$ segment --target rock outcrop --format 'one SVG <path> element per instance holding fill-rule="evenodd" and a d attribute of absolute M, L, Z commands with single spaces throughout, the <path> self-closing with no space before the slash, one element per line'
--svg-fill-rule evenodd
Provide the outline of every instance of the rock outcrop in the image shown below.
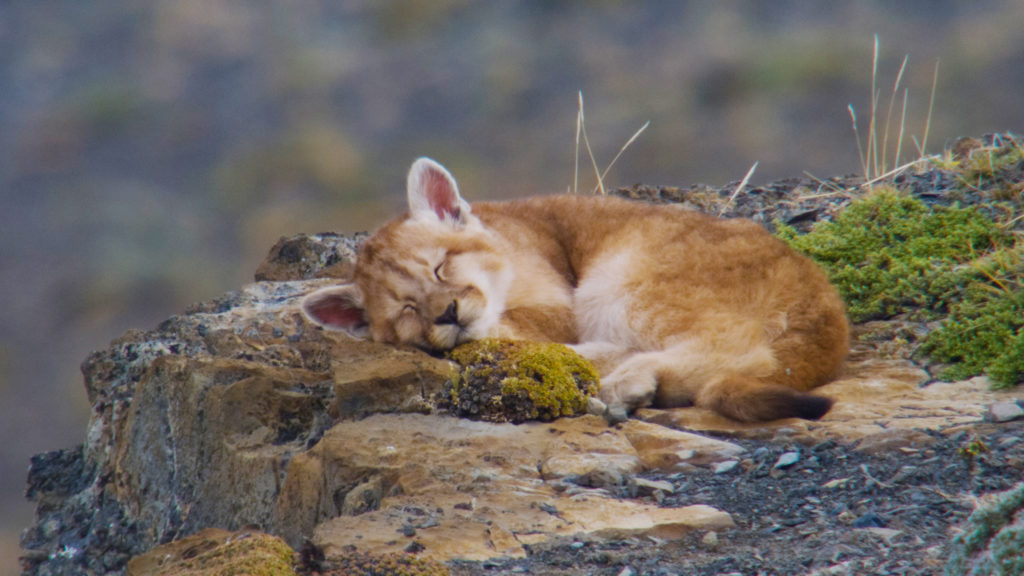
<path fill-rule="evenodd" d="M 422 556 L 443 559 L 522 555 L 527 544 L 567 534 L 647 534 L 665 537 L 693 528 L 728 528 L 729 514 L 703 506 L 674 510 L 611 498 L 605 488 L 625 483 L 642 471 L 711 464 L 743 451 L 736 445 L 637 421 L 615 430 L 594 416 L 545 423 L 491 424 L 457 418 L 435 409 L 444 387 L 456 374 L 456 364 L 417 351 L 352 340 L 307 324 L 297 307 L 300 296 L 334 280 L 314 278 L 344 265 L 349 238 L 300 236 L 280 243 L 260 271 L 267 277 L 300 276 L 291 280 L 262 281 L 173 317 L 151 332 L 130 332 L 83 363 L 85 382 L 94 410 L 84 445 L 34 457 L 29 477 L 29 497 L 38 504 L 38 520 L 23 536 L 25 569 L 28 574 L 105 574 L 152 547 L 212 527 L 230 530 L 256 525 L 298 547 L 308 538 L 329 552 L 352 544 L 369 551 L 420 550 Z"/>
<path fill-rule="evenodd" d="M 649 473 L 686 474 L 699 469 L 725 473 L 747 457 L 739 442 L 753 438 L 808 445 L 837 440 L 865 452 L 911 449 L 931 431 L 961 429 L 1016 412 L 992 406 L 1019 406 L 1020 390 L 993 392 L 984 376 L 956 383 L 934 383 L 926 370 L 897 354 L 884 357 L 875 326 L 861 326 L 846 373 L 819 391 L 838 400 L 835 409 L 819 422 L 791 420 L 744 426 L 699 409 L 640 410 L 635 418 L 613 428 L 594 415 L 518 424 L 485 422 L 456 417 L 444 409 L 446 385 L 467 374 L 451 361 L 413 350 L 351 340 L 308 324 L 297 307 L 301 296 L 348 274 L 359 238 L 326 234 L 283 239 L 260 268 L 256 283 L 175 316 L 150 332 L 132 331 L 87 359 L 82 368 L 93 413 L 83 445 L 34 457 L 30 470 L 28 495 L 37 505 L 37 521 L 23 535 L 23 566 L 28 575 L 133 573 L 159 573 L 173 557 L 188 560 L 213 549 L 275 555 L 280 541 L 297 550 L 308 547 L 333 558 L 414 558 L 431 563 L 523 556 L 532 548 L 565 538 L 678 540 L 698 530 L 706 546 L 735 525 L 729 510 L 698 504 L 675 508 L 658 506 L 673 483 L 648 479 Z"/>

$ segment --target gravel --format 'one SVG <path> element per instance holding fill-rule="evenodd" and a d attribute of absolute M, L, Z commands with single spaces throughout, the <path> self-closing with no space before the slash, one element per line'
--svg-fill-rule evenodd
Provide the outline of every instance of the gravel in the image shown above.
<path fill-rule="evenodd" d="M 668 509 L 703 503 L 731 513 L 737 528 L 717 533 L 696 531 L 675 542 L 641 538 L 612 541 L 580 538 L 530 548 L 527 558 L 487 563 L 458 562 L 451 574 L 469 576 L 518 574 L 615 575 L 628 571 L 638 575 L 682 574 L 700 576 L 771 574 L 776 575 L 830 574 L 921 575 L 940 573 L 947 556 L 946 547 L 958 524 L 964 521 L 981 495 L 1010 488 L 1024 477 L 1024 421 L 989 423 L 928 434 L 931 441 L 913 448 L 860 449 L 857 445 L 829 441 L 810 446 L 771 441 L 729 439 L 746 447 L 746 457 L 725 471 L 694 469 L 675 474 L 643 475 L 641 485 L 668 482 L 672 490 L 636 491 L 637 481 L 609 489 L 619 497 L 658 503 Z"/>

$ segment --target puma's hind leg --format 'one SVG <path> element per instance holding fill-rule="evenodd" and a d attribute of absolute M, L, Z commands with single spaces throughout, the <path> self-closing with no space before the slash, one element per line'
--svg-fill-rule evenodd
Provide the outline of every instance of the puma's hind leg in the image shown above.
<path fill-rule="evenodd" d="M 816 420 L 828 412 L 833 403 L 832 399 L 802 392 L 812 386 L 794 379 L 806 379 L 826 370 L 803 367 L 789 368 L 788 381 L 776 382 L 779 374 L 786 374 L 786 369 L 767 346 L 757 346 L 742 354 L 723 355 L 684 345 L 678 345 L 665 350 L 632 354 L 602 378 L 600 398 L 608 406 L 607 415 L 612 422 L 623 420 L 630 411 L 649 405 L 666 408 L 694 405 L 712 410 L 722 415 L 739 421 L 754 422 L 793 417 Z"/>
<path fill-rule="evenodd" d="M 789 387 L 761 379 L 740 375 L 732 375 L 707 384 L 698 395 L 695 405 L 710 409 L 729 418 L 743 422 L 760 422 L 788 418 L 819 419 L 830 410 L 834 402 L 831 398 L 802 392 Z"/>

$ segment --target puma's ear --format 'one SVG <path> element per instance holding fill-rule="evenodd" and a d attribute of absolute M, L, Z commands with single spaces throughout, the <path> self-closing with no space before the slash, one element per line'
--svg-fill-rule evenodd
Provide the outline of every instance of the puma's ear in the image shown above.
<path fill-rule="evenodd" d="M 417 159 L 413 164 L 408 175 L 407 192 L 410 212 L 414 218 L 434 220 L 453 223 L 463 223 L 470 210 L 469 204 L 460 197 L 455 180 L 443 166 L 426 157 Z"/>
<path fill-rule="evenodd" d="M 354 337 L 362 339 L 368 336 L 368 324 L 363 306 L 362 294 L 359 288 L 352 283 L 320 289 L 305 296 L 300 305 L 305 316 L 312 322 L 330 330 L 344 331 Z"/>

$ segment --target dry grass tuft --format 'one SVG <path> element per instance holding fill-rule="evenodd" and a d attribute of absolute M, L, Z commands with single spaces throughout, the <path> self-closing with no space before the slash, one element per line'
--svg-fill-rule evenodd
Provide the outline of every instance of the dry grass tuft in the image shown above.
<path fill-rule="evenodd" d="M 926 153 L 926 149 L 933 111 L 940 62 L 936 62 L 927 115 L 920 145 L 915 136 L 910 136 L 917 146 L 919 158 L 909 162 L 902 162 L 903 144 L 906 133 L 906 121 L 909 89 L 900 89 L 910 56 L 905 55 L 898 70 L 890 96 L 884 126 L 880 132 L 878 118 L 881 92 L 878 87 L 879 41 L 877 33 L 874 38 L 874 46 L 872 64 L 870 115 L 867 134 L 863 141 L 858 126 L 858 121 L 854 105 L 849 103 L 848 108 L 857 145 L 862 174 L 865 181 L 863 187 L 869 188 L 919 164 L 923 160 L 929 159 Z M 902 102 L 898 129 L 893 133 L 893 116 L 896 104 L 901 98 Z M 894 150 L 891 150 L 890 135 L 894 138 Z M 891 168 L 887 159 L 891 153 L 892 161 Z"/>
<path fill-rule="evenodd" d="M 633 144 L 638 138 L 650 125 L 650 121 L 645 122 L 625 143 L 604 170 L 600 170 L 592 149 L 586 130 L 583 97 L 582 92 L 579 92 L 575 147 L 574 170 L 574 180 L 571 193 L 576 194 L 579 189 L 579 157 L 581 136 L 592 165 L 597 183 L 592 191 L 592 195 L 600 192 L 601 195 L 606 195 L 604 180 L 611 169 L 629 146 Z"/>

